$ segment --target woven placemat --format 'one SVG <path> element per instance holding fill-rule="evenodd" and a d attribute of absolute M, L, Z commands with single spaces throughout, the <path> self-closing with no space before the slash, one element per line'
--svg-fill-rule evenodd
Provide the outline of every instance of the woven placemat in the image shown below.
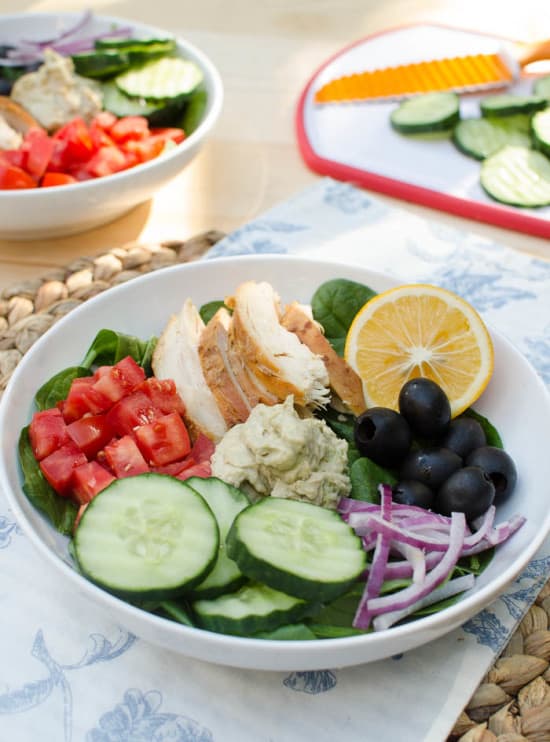
<path fill-rule="evenodd" d="M 184 241 L 169 241 L 147 244 L 133 242 L 94 256 L 81 258 L 38 279 L 22 282 L 0 292 L 0 397 L 16 365 L 35 341 L 60 318 L 83 302 L 113 286 L 153 270 L 198 259 L 223 236 L 222 232 L 211 230 Z M 550 742 L 550 579 L 536 599 L 500 656 L 483 679 L 454 726 L 447 742 Z"/>

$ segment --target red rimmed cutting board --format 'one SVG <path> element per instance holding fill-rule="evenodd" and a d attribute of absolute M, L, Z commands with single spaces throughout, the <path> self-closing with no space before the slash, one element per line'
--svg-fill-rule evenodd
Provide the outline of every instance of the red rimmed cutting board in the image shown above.
<path fill-rule="evenodd" d="M 393 102 L 373 102 L 315 105 L 312 98 L 316 90 L 331 79 L 358 71 L 449 56 L 477 53 L 494 53 L 502 44 L 502 39 L 474 32 L 434 25 L 403 26 L 368 37 L 346 48 L 330 59 L 314 74 L 301 95 L 296 112 L 296 130 L 300 152 L 307 165 L 314 171 L 388 195 L 450 213 L 539 237 L 550 237 L 550 207 L 527 209 L 501 205 L 489 198 L 479 184 L 480 162 L 461 154 L 449 140 L 421 140 L 403 136 L 395 132 L 389 125 L 390 112 L 397 104 Z M 461 96 L 461 116 L 479 116 L 479 100 L 486 94 Z M 508 92 L 531 93 L 533 79 L 527 77 L 510 88 Z"/>

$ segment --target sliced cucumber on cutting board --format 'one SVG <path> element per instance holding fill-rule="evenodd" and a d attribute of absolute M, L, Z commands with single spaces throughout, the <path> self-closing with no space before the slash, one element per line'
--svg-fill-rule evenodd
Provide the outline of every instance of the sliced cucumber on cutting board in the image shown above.
<path fill-rule="evenodd" d="M 540 152 L 523 147 L 506 146 L 482 162 L 480 180 L 483 188 L 491 197 L 502 203 L 522 207 L 539 207 L 550 205 L 550 159 Z"/>

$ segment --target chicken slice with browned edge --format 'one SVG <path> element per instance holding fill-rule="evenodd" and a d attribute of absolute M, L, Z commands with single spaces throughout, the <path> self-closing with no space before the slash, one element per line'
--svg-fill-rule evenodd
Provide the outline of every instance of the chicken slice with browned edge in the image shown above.
<path fill-rule="evenodd" d="M 228 355 L 229 351 L 229 330 L 231 319 L 227 310 L 222 307 L 215 314 L 207 324 L 200 337 L 198 348 L 199 356 L 205 380 L 216 400 L 219 409 L 228 427 L 245 421 L 248 417 L 252 406 L 240 385 L 234 372 Z"/>
<path fill-rule="evenodd" d="M 318 324 L 297 301 L 287 306 L 281 320 L 281 324 L 291 332 L 295 333 L 300 340 L 314 353 L 321 356 L 328 371 L 330 387 L 350 411 L 357 415 L 361 414 L 366 408 L 361 379 L 345 360 L 339 356 L 324 335 Z"/>
<path fill-rule="evenodd" d="M 226 304 L 233 309 L 233 329 L 231 337 L 237 353 L 241 355 L 247 367 L 268 391 L 283 401 L 290 395 L 294 396 L 295 403 L 302 407 L 321 407 L 328 403 L 330 395 L 328 374 L 321 357 L 315 354 L 292 333 L 280 324 L 281 313 L 279 297 L 269 283 L 247 281 L 239 285 L 233 296 L 226 299 Z"/>
<path fill-rule="evenodd" d="M 205 380 L 199 356 L 199 341 L 205 325 L 192 301 L 187 299 L 179 313 L 171 317 L 159 339 L 154 352 L 152 362 L 153 371 L 158 378 L 173 378 L 179 394 L 184 402 L 186 409 L 185 419 L 192 437 L 196 438 L 201 432 L 217 443 L 227 430 L 227 425 L 217 405 L 216 400 Z"/>

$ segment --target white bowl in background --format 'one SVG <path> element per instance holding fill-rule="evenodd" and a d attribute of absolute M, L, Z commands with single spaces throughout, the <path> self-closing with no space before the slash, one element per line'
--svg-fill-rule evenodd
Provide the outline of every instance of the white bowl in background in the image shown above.
<path fill-rule="evenodd" d="M 200 124 L 184 141 L 168 152 L 148 162 L 112 175 L 60 187 L 14 190 L 0 190 L 0 239 L 31 240 L 71 235 L 105 224 L 121 216 L 137 205 L 150 199 L 157 191 L 180 173 L 196 155 L 218 120 L 223 105 L 223 86 L 219 73 L 206 55 L 193 45 L 182 39 L 176 39 L 178 50 L 182 57 L 193 60 L 204 73 L 204 85 L 207 95 L 207 105 Z M 22 38 L 42 39 L 57 35 L 61 28 L 69 28 L 82 15 L 78 13 L 23 13 L 0 17 L 0 43 L 13 43 Z M 162 38 L 173 36 L 172 32 L 125 19 L 93 14 L 92 21 L 81 34 L 99 33 L 115 26 L 131 26 L 136 36 Z"/>
<path fill-rule="evenodd" d="M 170 314 L 179 310 L 187 296 L 198 305 L 230 294 L 242 280 L 252 279 L 269 281 L 285 301 L 309 302 L 316 288 L 326 280 L 340 277 L 362 282 L 379 291 L 392 287 L 396 282 L 385 276 L 354 266 L 287 256 L 248 256 L 201 261 L 156 271 L 109 290 L 88 301 L 57 322 L 27 353 L 14 373 L 0 403 L 0 486 L 20 524 L 37 550 L 36 558 L 44 557 L 66 582 L 68 594 L 74 589 L 105 609 L 107 615 L 139 636 L 178 653 L 219 664 L 264 670 L 306 670 L 355 665 L 382 659 L 429 642 L 458 627 L 496 599 L 528 564 L 550 531 L 550 511 L 545 494 L 550 480 L 550 460 L 547 449 L 550 397 L 542 381 L 522 355 L 500 333 L 492 332 L 495 350 L 494 376 L 474 408 L 488 417 L 501 433 L 507 450 L 516 462 L 519 474 L 517 487 L 512 497 L 498 509 L 497 521 L 503 521 L 518 511 L 528 518 L 522 528 L 508 541 L 496 549 L 494 558 L 473 587 L 455 604 L 439 612 L 384 631 L 346 638 L 311 641 L 276 641 L 234 637 L 191 628 L 141 610 L 109 594 L 85 579 L 72 567 L 66 541 L 31 504 L 21 489 L 21 475 L 16 455 L 19 432 L 29 422 L 33 408 L 33 397 L 39 386 L 57 372 L 80 361 L 100 328 L 109 328 L 146 338 L 160 334 Z"/>

